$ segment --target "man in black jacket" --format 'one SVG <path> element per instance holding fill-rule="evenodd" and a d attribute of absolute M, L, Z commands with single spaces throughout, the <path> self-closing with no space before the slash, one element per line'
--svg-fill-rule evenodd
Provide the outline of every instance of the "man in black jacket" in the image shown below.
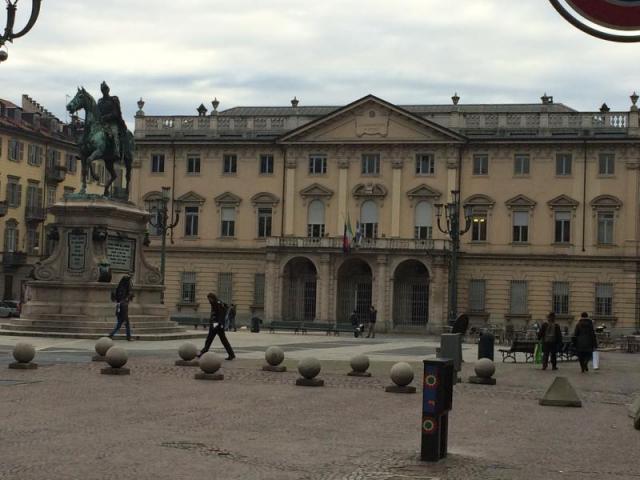
<path fill-rule="evenodd" d="M 209 351 L 211 345 L 216 335 L 218 335 L 228 355 L 227 360 L 233 360 L 235 356 L 234 352 L 225 334 L 224 323 L 226 313 L 229 307 L 218 299 L 214 293 L 210 293 L 206 296 L 211 306 L 211 313 L 209 323 L 209 332 L 204 347 L 198 355 L 198 357 Z"/>
<path fill-rule="evenodd" d="M 555 321 L 555 312 L 550 312 L 547 317 L 547 322 L 544 323 L 538 333 L 538 338 L 542 343 L 543 354 L 542 369 L 546 371 L 549 361 L 549 357 L 551 357 L 552 370 L 557 370 L 557 353 L 559 348 L 562 344 L 562 333 L 559 325 Z"/>

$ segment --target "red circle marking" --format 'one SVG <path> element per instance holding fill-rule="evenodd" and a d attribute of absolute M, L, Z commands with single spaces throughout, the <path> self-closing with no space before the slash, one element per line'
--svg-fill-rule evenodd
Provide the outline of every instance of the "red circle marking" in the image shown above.
<path fill-rule="evenodd" d="M 423 431 L 426 433 L 431 433 L 435 431 L 437 424 L 436 420 L 431 418 L 428 418 L 423 421 Z"/>
<path fill-rule="evenodd" d="M 432 374 L 429 374 L 425 376 L 424 381 L 425 386 L 429 388 L 434 388 L 437 386 L 438 382 L 437 376 Z"/>

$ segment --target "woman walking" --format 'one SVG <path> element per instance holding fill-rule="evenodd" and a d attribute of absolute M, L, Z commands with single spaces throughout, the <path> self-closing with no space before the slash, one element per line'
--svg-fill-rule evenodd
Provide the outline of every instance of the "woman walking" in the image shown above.
<path fill-rule="evenodd" d="M 574 332 L 573 340 L 575 349 L 577 353 L 582 373 L 588 372 L 588 364 L 592 357 L 593 353 L 597 348 L 597 340 L 593 325 L 586 312 L 583 312 Z"/>

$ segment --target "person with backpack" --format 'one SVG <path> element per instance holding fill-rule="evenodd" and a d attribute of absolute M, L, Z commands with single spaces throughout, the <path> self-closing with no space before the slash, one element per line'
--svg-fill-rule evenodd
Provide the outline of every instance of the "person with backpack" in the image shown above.
<path fill-rule="evenodd" d="M 229 307 L 228 305 L 218 299 L 214 293 L 208 293 L 207 298 L 211 306 L 211 313 L 209 321 L 209 332 L 203 348 L 197 357 L 199 357 L 208 352 L 216 335 L 218 335 L 228 355 L 226 360 L 233 360 L 235 356 L 234 352 L 226 336 L 224 323 Z"/>
<path fill-rule="evenodd" d="M 559 349 L 562 345 L 562 333 L 559 325 L 555 321 L 555 312 L 550 312 L 547 316 L 547 321 L 542 326 L 537 335 L 542 344 L 542 350 L 543 354 L 542 359 L 542 369 L 546 371 L 548 364 L 550 358 L 552 367 L 553 370 L 557 370 L 557 354 Z"/>
<path fill-rule="evenodd" d="M 111 338 L 118 332 L 123 324 L 125 325 L 126 337 L 127 341 L 132 341 L 131 332 L 128 314 L 128 307 L 130 300 L 134 299 L 133 288 L 130 275 L 127 274 L 122 277 L 116 289 L 111 293 L 111 299 L 116 302 L 116 316 L 117 322 L 115 327 L 108 337 Z"/>

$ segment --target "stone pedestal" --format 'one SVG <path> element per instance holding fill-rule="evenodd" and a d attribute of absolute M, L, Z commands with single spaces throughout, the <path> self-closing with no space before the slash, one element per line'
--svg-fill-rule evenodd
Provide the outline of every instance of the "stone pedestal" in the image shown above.
<path fill-rule="evenodd" d="M 301 377 L 296 380 L 296 386 L 317 387 L 325 386 L 324 385 L 324 380 L 315 378 L 311 378 L 311 379 Z"/>
<path fill-rule="evenodd" d="M 38 365 L 35 363 L 31 362 L 27 363 L 17 362 L 13 362 L 9 364 L 8 368 L 13 369 L 26 370 L 37 369 Z"/>
<path fill-rule="evenodd" d="M 469 383 L 473 384 L 492 385 L 496 385 L 497 382 L 495 378 L 489 377 L 470 376 L 468 379 Z"/>
<path fill-rule="evenodd" d="M 124 274 L 131 274 L 134 297 L 129 306 L 129 316 L 133 337 L 140 338 L 149 335 L 185 333 L 184 329 L 168 319 L 168 309 L 160 301 L 163 288 L 159 270 L 147 262 L 142 247 L 149 214 L 131 203 L 116 201 L 95 195 L 67 195 L 64 201 L 56 203 L 49 211 L 55 215 L 55 223 L 51 225 L 49 237 L 56 242 L 52 254 L 34 267 L 33 280 L 27 283 L 26 300 L 19 319 L 12 319 L 3 329 L 26 333 L 50 333 L 56 336 L 81 336 L 85 338 L 100 337 L 108 334 L 115 324 L 115 304 L 111 299 L 111 294 Z M 124 335 L 124 325 L 119 333 Z"/>
<path fill-rule="evenodd" d="M 278 365 L 273 366 L 275 365 L 264 364 L 262 368 L 263 371 L 274 372 L 280 373 L 288 371 L 286 366 Z"/>
<path fill-rule="evenodd" d="M 224 380 L 224 374 L 220 373 L 206 373 L 203 372 L 195 374 L 194 378 L 198 380 L 208 380 L 219 381 Z"/>
<path fill-rule="evenodd" d="M 112 367 L 106 367 L 101 369 L 101 374 L 110 375 L 130 375 L 130 369 L 125 367 L 116 368 Z"/>
<path fill-rule="evenodd" d="M 412 394 L 416 393 L 416 387 L 413 386 L 409 386 L 391 385 L 386 387 L 385 388 L 385 392 L 391 393 Z"/>
<path fill-rule="evenodd" d="M 369 372 L 353 371 L 347 373 L 348 376 L 365 377 L 370 377 L 373 375 Z"/>

